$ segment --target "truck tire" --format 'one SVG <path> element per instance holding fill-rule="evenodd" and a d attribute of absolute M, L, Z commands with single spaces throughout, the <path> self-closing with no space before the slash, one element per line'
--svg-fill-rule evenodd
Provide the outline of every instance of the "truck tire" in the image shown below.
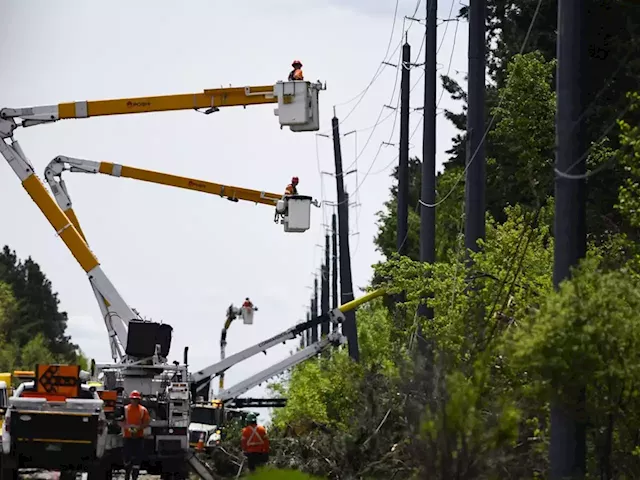
<path fill-rule="evenodd" d="M 161 474 L 161 480 L 186 480 L 189 478 L 188 469 L 187 465 L 185 464 L 179 467 L 174 471 Z"/>
<path fill-rule="evenodd" d="M 0 471 L 0 474 L 1 480 L 18 480 L 18 469 L 3 465 Z"/>
<path fill-rule="evenodd" d="M 2 454 L 0 457 L 0 480 L 18 480 L 18 469 L 16 464 L 14 460 L 10 455 L 6 455 Z"/>
<path fill-rule="evenodd" d="M 90 469 L 87 476 L 87 480 L 112 480 L 113 472 L 110 464 L 103 459 L 101 461 L 97 461 Z"/>

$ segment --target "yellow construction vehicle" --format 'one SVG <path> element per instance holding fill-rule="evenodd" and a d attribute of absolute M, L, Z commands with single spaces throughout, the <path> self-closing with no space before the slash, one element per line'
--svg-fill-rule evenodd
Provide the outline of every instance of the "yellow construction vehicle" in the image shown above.
<path fill-rule="evenodd" d="M 279 81 L 275 85 L 251 87 L 211 89 L 200 93 L 95 101 L 84 101 L 26 108 L 5 108 L 0 110 L 0 152 L 14 171 L 33 200 L 38 206 L 88 276 L 104 317 L 112 349 L 112 358 L 131 363 L 139 361 L 135 356 L 125 354 L 127 339 L 127 327 L 130 320 L 141 320 L 140 316 L 131 309 L 105 275 L 96 257 L 91 251 L 77 226 L 77 219 L 70 220 L 48 194 L 18 142 L 14 138 L 14 132 L 19 126 L 27 127 L 66 119 L 193 109 L 207 109 L 206 113 L 211 113 L 223 107 L 271 104 L 278 104 L 276 111 L 281 126 L 288 126 L 293 132 L 317 131 L 319 127 L 318 95 L 323 85 L 301 81 L 283 82 Z M 165 355 L 161 355 L 159 360 L 162 364 L 166 363 Z M 309 200 L 297 203 L 308 204 Z M 104 305 L 110 308 L 105 312 Z"/>
<path fill-rule="evenodd" d="M 98 301 L 108 333 L 114 364 L 96 364 L 95 374 L 107 374 L 123 393 L 140 390 L 153 419 L 167 417 L 168 421 L 152 420 L 148 438 L 151 448 L 146 457 L 152 474 L 161 472 L 180 478 L 186 478 L 184 467 L 187 461 L 200 476 L 206 476 L 191 461 L 188 448 L 189 392 L 186 387 L 187 365 L 170 365 L 167 359 L 171 343 L 171 325 L 147 321 L 130 307 L 110 281 L 80 232 L 47 191 L 14 135 L 17 129 L 69 119 L 77 119 L 101 116 L 205 109 L 205 115 L 219 111 L 221 107 L 278 104 L 275 112 L 281 127 L 288 126 L 292 132 L 307 132 L 319 130 L 318 96 L 324 86 L 302 81 L 279 82 L 275 85 L 205 90 L 199 93 L 94 101 L 83 101 L 25 108 L 0 108 L 0 153 L 6 160 L 28 193 L 85 272 Z M 107 473 L 113 469 L 112 455 L 105 455 L 110 460 L 103 465 Z"/>

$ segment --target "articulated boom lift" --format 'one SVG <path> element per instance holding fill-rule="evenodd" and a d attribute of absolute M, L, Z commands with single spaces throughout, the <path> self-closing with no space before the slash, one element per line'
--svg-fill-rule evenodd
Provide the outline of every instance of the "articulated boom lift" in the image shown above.
<path fill-rule="evenodd" d="M 268 86 L 223 88 L 205 90 L 200 93 L 95 101 L 83 101 L 25 108 L 4 108 L 0 110 L 0 152 L 20 179 L 24 187 L 57 232 L 88 276 L 104 317 L 111 345 L 113 358 L 130 364 L 155 363 L 155 354 L 141 357 L 126 352 L 128 323 L 132 320 L 142 321 L 139 315 L 132 310 L 116 290 L 102 270 L 96 257 L 90 250 L 81 232 L 73 211 L 69 212 L 72 218 L 67 217 L 48 194 L 18 142 L 13 138 L 14 132 L 19 126 L 24 128 L 65 119 L 76 119 L 100 116 L 145 113 L 206 108 L 206 113 L 217 111 L 222 107 L 270 104 L 278 103 L 278 107 L 275 111 L 281 126 L 288 126 L 293 132 L 317 131 L 319 127 L 318 95 L 324 87 L 319 83 L 315 84 L 303 81 L 279 82 L 274 85 Z M 161 348 L 156 359 L 162 364 L 166 363 L 165 348 Z"/>
<path fill-rule="evenodd" d="M 278 104 L 276 111 L 281 127 L 288 126 L 294 132 L 318 131 L 319 127 L 318 94 L 324 86 L 302 81 L 293 81 L 267 86 L 212 89 L 201 93 L 96 101 L 84 101 L 26 108 L 4 108 L 0 110 L 0 152 L 20 180 L 23 186 L 88 276 L 102 312 L 112 348 L 112 358 L 118 363 L 97 365 L 92 368 L 94 374 L 103 373 L 106 390 L 120 389 L 119 402 L 123 401 L 122 393 L 139 390 L 152 418 L 147 458 L 150 463 L 146 468 L 152 473 L 173 473 L 179 478 L 187 478 L 183 469 L 188 451 L 189 395 L 186 359 L 183 365 L 169 365 L 167 361 L 171 342 L 172 326 L 143 320 L 124 300 L 107 277 L 77 226 L 77 219 L 71 220 L 48 193 L 14 135 L 16 129 L 68 119 L 76 119 L 100 116 L 196 109 L 207 109 L 204 113 L 213 113 L 224 107 L 269 104 Z M 108 448 L 118 449 L 118 432 L 114 432 L 110 439 L 116 442 Z M 117 455 L 107 469 L 117 466 Z"/>
<path fill-rule="evenodd" d="M 334 324 L 342 323 L 345 318 L 344 313 L 372 300 L 384 294 L 384 290 L 380 289 L 369 293 L 337 308 L 315 319 L 297 325 L 268 339 L 237 353 L 218 362 L 190 375 L 192 398 L 205 399 L 209 402 L 199 401 L 194 405 L 196 417 L 189 427 L 190 445 L 195 447 L 201 438 L 207 448 L 214 448 L 220 443 L 222 431 L 226 419 L 225 408 L 235 403 L 242 403 L 238 397 L 258 385 L 321 353 L 331 347 L 345 344 L 348 339 L 335 329 L 319 341 L 297 352 L 277 363 L 227 389 L 223 389 L 222 381 L 216 398 L 211 399 L 210 382 L 216 375 L 222 377 L 225 371 L 242 361 L 271 348 L 304 333 L 308 328 L 314 328 L 328 321 Z"/>
<path fill-rule="evenodd" d="M 308 330 L 326 322 L 337 324 L 344 321 L 344 313 L 355 309 L 361 305 L 381 296 L 385 293 L 381 288 L 366 294 L 352 301 L 338 307 L 329 312 L 309 321 L 298 324 L 270 338 L 223 359 L 216 363 L 190 374 L 193 397 L 199 396 L 206 397 L 208 392 L 209 383 L 213 377 L 220 375 L 233 366 L 262 352 L 266 354 L 267 350 L 279 344 L 283 344 Z M 336 330 L 321 341 L 313 344 L 281 362 L 226 390 L 222 390 L 218 393 L 219 399 L 225 402 L 233 400 L 250 389 L 268 379 L 290 368 L 294 365 L 314 356 L 330 346 L 343 344 L 345 340 Z"/>
<path fill-rule="evenodd" d="M 94 174 L 99 173 L 117 177 L 121 177 L 197 191 L 219 196 L 234 202 L 241 200 L 275 207 L 275 222 L 283 224 L 285 232 L 304 232 L 310 228 L 310 205 L 319 206 L 319 203 L 308 196 L 300 195 L 284 195 L 220 184 L 197 179 L 179 176 L 112 163 L 59 156 L 50 162 L 45 171 L 45 178 L 51 189 L 58 204 L 73 223 L 80 234 L 84 236 L 75 213 L 72 207 L 72 203 L 62 175 L 63 171 L 89 173 Z"/>

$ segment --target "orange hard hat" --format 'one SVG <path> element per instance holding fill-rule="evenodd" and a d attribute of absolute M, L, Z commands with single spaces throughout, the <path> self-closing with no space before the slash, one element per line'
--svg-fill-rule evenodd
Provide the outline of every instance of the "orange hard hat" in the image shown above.
<path fill-rule="evenodd" d="M 141 399 L 141 395 L 139 391 L 135 390 L 131 392 L 129 396 L 130 399 Z"/>
<path fill-rule="evenodd" d="M 292 66 L 295 67 L 296 65 L 300 65 L 298 66 L 302 67 L 302 63 L 298 60 L 294 60 L 292 63 Z"/>
<path fill-rule="evenodd" d="M 296 184 L 299 183 L 299 178 L 296 176 L 292 177 L 292 181 L 291 179 L 292 184 Z"/>

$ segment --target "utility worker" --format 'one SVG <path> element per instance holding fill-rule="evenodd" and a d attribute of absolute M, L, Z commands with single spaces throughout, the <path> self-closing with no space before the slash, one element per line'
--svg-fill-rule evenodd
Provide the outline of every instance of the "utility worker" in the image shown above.
<path fill-rule="evenodd" d="M 292 64 L 293 69 L 290 73 L 288 79 L 290 81 L 303 81 L 304 79 L 303 73 L 301 67 L 302 69 L 302 63 L 298 60 L 294 60 Z"/>
<path fill-rule="evenodd" d="M 299 182 L 299 181 L 298 177 L 292 177 L 291 182 L 286 188 L 285 193 L 285 195 L 298 195 L 297 186 Z"/>
<path fill-rule="evenodd" d="M 242 306 L 243 307 L 249 309 L 253 308 L 253 305 L 249 298 L 247 297 L 244 302 Z"/>
<path fill-rule="evenodd" d="M 257 418 L 255 413 L 248 413 L 246 420 L 247 424 L 242 431 L 241 446 L 243 452 L 247 458 L 249 470 L 254 472 L 257 467 L 267 464 L 269 458 L 270 442 L 265 428 L 261 425 L 257 425 Z"/>
<path fill-rule="evenodd" d="M 150 425 L 150 416 L 148 411 L 145 406 L 140 405 L 141 395 L 139 391 L 133 390 L 129 396 L 130 402 L 125 408 L 125 419 L 122 423 L 124 440 L 123 447 L 123 453 L 125 469 L 125 480 L 137 480 L 144 452 L 144 429 Z"/>

